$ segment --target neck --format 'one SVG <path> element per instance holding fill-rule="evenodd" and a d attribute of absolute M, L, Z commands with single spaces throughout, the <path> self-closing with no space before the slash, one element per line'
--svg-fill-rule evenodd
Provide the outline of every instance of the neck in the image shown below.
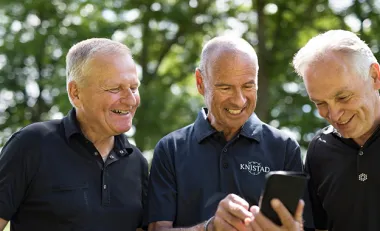
<path fill-rule="evenodd" d="M 241 129 L 236 129 L 232 130 L 228 129 L 224 129 L 226 130 L 223 130 L 224 138 L 225 136 L 226 141 L 230 141 L 239 131 Z"/>
<path fill-rule="evenodd" d="M 240 130 L 242 128 L 234 128 L 226 127 L 222 125 L 215 122 L 210 121 L 210 119 L 209 119 L 211 126 L 215 129 L 220 132 L 223 132 L 224 138 L 225 136 L 226 141 L 230 141 Z"/>
<path fill-rule="evenodd" d="M 104 132 L 98 131 L 97 132 L 96 127 L 92 126 L 84 121 L 85 120 L 82 120 L 80 116 L 76 116 L 79 123 L 80 128 L 84 136 L 90 141 L 91 141 L 96 148 L 102 157 L 103 156 L 107 156 L 112 149 L 114 145 L 114 136 L 104 135 L 103 136 Z"/>

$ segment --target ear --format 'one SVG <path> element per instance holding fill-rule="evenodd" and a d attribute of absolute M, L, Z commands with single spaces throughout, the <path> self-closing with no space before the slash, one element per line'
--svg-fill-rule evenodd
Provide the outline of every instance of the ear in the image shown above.
<path fill-rule="evenodd" d="M 374 85 L 374 87 L 377 91 L 378 90 L 380 89 L 380 68 L 378 63 L 373 63 L 372 65 L 371 63 L 370 72 L 370 76 Z"/>
<path fill-rule="evenodd" d="M 203 80 L 204 80 L 201 72 L 199 68 L 196 68 L 195 73 L 196 79 L 196 83 L 198 91 L 201 95 L 204 95 L 204 84 Z"/>
<path fill-rule="evenodd" d="M 80 107 L 81 103 L 81 101 L 79 95 L 79 91 L 78 84 L 74 81 L 70 81 L 68 84 L 68 95 L 75 107 Z"/>

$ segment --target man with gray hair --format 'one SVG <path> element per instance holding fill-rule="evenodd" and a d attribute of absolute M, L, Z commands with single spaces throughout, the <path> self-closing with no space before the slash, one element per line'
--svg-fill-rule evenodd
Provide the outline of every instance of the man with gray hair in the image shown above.
<path fill-rule="evenodd" d="M 147 162 L 138 149 L 129 143 L 127 137 L 123 134 L 131 128 L 133 116 L 140 102 L 138 87 L 140 83 L 136 71 L 136 65 L 132 58 L 130 51 L 125 45 L 108 39 L 94 38 L 80 42 L 72 47 L 66 56 L 67 82 L 67 92 L 73 108 L 64 119 L 34 123 L 13 134 L 2 150 L 0 158 L 0 231 L 10 220 L 11 230 L 18 231 L 38 230 L 43 231 L 60 231 L 73 230 L 102 231 L 106 230 L 119 231 L 133 231 L 142 226 L 143 203 L 147 190 L 148 167 Z"/>
<path fill-rule="evenodd" d="M 380 120 L 380 100 L 379 96 L 380 82 L 380 72 L 379 65 L 370 48 L 357 36 L 352 32 L 341 30 L 331 30 L 312 38 L 294 57 L 293 64 L 296 71 L 303 79 L 310 99 L 315 105 L 321 117 L 325 118 L 331 125 L 323 129 L 314 137 L 309 146 L 306 159 L 306 169 L 311 178 L 308 185 L 313 212 L 315 227 L 319 230 L 342 231 L 369 231 L 380 230 L 380 186 L 379 182 L 380 170 L 378 166 L 380 162 L 380 132 L 379 128 Z"/>
<path fill-rule="evenodd" d="M 171 230 L 197 230 L 201 231 L 216 230 L 290 230 L 295 231 L 301 229 L 303 205 L 301 200 L 294 218 L 278 200 L 273 201 L 274 208 L 278 213 L 283 223 L 282 227 L 277 226 L 261 214 L 257 206 L 265 183 L 266 172 L 277 170 L 302 171 L 302 165 L 299 144 L 285 133 L 260 121 L 254 112 L 256 105 L 258 85 L 258 62 L 256 53 L 249 43 L 240 38 L 221 36 L 210 40 L 203 48 L 199 67 L 195 72 L 196 85 L 199 93 L 204 97 L 206 108 L 201 109 L 195 123 L 173 132 L 161 139 L 155 148 L 149 182 L 147 223 L 150 231 Z"/>

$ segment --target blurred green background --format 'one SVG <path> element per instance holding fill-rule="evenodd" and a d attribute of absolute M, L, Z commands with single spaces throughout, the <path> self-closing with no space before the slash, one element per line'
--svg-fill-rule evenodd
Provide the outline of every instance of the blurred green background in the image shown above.
<path fill-rule="evenodd" d="M 65 86 L 65 56 L 69 48 L 78 41 L 92 37 L 104 37 L 123 42 L 131 48 L 137 63 L 142 85 L 140 90 L 142 101 L 134 120 L 134 127 L 128 134 L 132 140 L 148 157 L 158 140 L 164 135 L 193 121 L 204 102 L 195 89 L 194 70 L 199 61 L 199 56 L 203 44 L 212 37 L 225 34 L 231 34 L 243 37 L 253 45 L 258 53 L 260 65 L 259 78 L 259 98 L 256 112 L 263 121 L 291 133 L 305 149 L 316 131 L 325 125 L 308 98 L 301 80 L 295 74 L 290 63 L 295 52 L 311 37 L 326 30 L 340 28 L 356 32 L 369 44 L 376 56 L 379 56 L 380 20 L 380 0 L 272 0 L 156 0 L 51 0 L 0 0 L 0 148 L 5 143 L 12 133 L 26 125 L 37 121 L 60 118 L 66 114 L 71 107 L 67 98 Z"/>
<path fill-rule="evenodd" d="M 260 66 L 259 77 L 259 100 L 256 112 L 263 121 L 288 132 L 294 136 L 305 150 L 316 131 L 325 125 L 308 98 L 301 80 L 295 74 L 290 63 L 295 52 L 312 36 L 330 29 L 345 29 L 358 33 L 368 44 L 379 59 L 380 17 L 380 0 L 235 0 L 93 0 L 89 1 L 85 0 L 0 0 L 0 148 L 4 144 L 13 132 L 30 123 L 49 119 L 62 118 L 71 107 L 65 89 L 65 55 L 69 48 L 76 42 L 92 37 L 104 37 L 123 42 L 130 47 L 137 63 L 142 85 L 140 90 L 142 101 L 134 120 L 134 128 L 128 132 L 130 138 L 145 154 L 148 160 L 156 143 L 165 134 L 192 122 L 203 103 L 202 98 L 197 94 L 194 77 L 194 69 L 198 63 L 202 45 L 211 38 L 218 35 L 231 34 L 243 37 L 253 45 L 258 53 Z"/>

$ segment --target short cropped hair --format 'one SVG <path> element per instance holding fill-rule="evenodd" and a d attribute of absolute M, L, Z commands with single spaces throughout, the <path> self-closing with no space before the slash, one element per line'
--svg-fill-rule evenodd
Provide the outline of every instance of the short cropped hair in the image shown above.
<path fill-rule="evenodd" d="M 259 68 L 257 55 L 254 49 L 247 41 L 243 39 L 238 37 L 228 36 L 219 36 L 212 39 L 205 44 L 202 50 L 201 54 L 200 63 L 198 68 L 203 75 L 206 75 L 207 69 L 207 65 L 211 65 L 213 57 L 221 51 L 228 51 L 228 50 L 232 51 L 236 50 L 237 51 L 241 51 L 251 56 L 255 63 L 256 69 L 256 79 L 258 72 Z"/>
<path fill-rule="evenodd" d="M 323 55 L 329 52 L 335 52 L 348 55 L 349 60 L 352 62 L 352 66 L 356 72 L 361 78 L 366 79 L 368 78 L 371 64 L 378 63 L 369 46 L 355 34 L 349 31 L 341 30 L 331 30 L 318 35 L 309 40 L 305 46 L 296 53 L 293 59 L 293 66 L 296 72 L 301 78 L 304 77 L 306 69 L 313 63 L 323 57 Z"/>

